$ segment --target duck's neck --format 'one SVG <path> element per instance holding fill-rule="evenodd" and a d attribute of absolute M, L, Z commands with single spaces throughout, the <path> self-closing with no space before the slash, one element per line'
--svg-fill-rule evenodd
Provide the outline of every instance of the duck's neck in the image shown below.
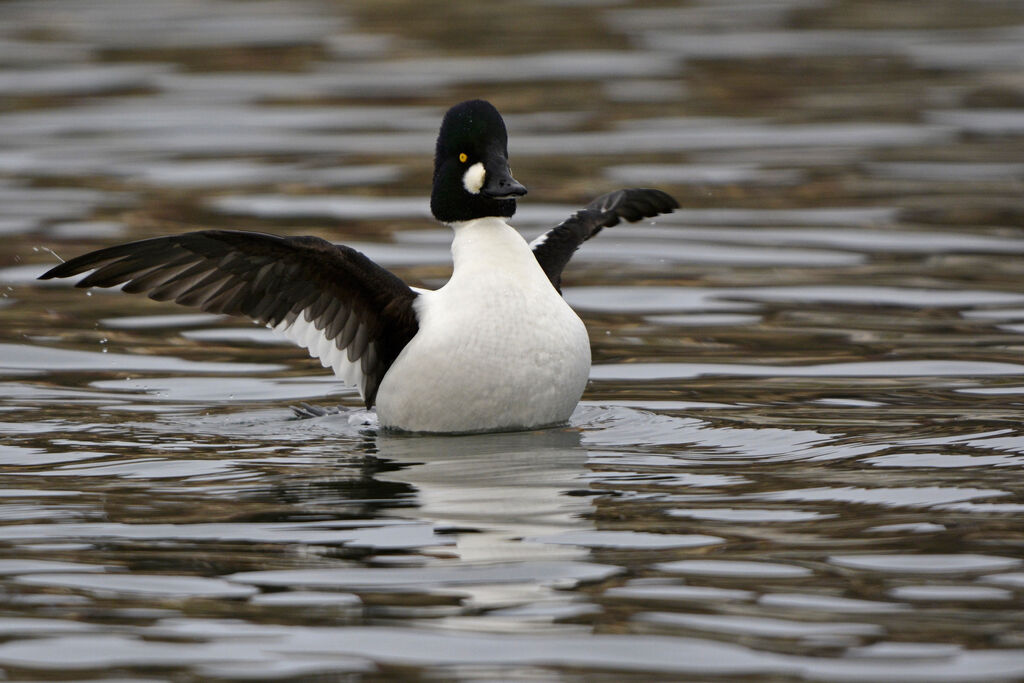
<path fill-rule="evenodd" d="M 522 236 L 501 217 L 486 217 L 467 221 L 449 223 L 454 231 L 452 247 L 454 274 L 467 271 L 494 270 L 504 271 L 526 269 L 530 271 L 539 268 L 536 260 Z"/>

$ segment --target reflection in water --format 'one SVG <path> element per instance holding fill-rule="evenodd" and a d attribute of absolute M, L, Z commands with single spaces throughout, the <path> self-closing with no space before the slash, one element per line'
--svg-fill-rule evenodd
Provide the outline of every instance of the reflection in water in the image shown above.
<path fill-rule="evenodd" d="M 1006 681 L 1024 678 L 1019 537 L 1024 506 L 1021 351 L 1024 158 L 1020 3 L 942 3 L 929 12 L 864 1 L 786 0 L 756 3 L 530 3 L 500 19 L 467 3 L 340 3 L 203 0 L 128 1 L 11 0 L 0 4 L 0 503 L 0 671 L 7 679 L 300 680 L 318 677 L 744 679 L 852 681 Z M 596 367 L 585 400 L 566 427 L 529 433 L 432 438 L 378 434 L 374 415 L 301 352 L 248 325 L 99 290 L 93 295 L 33 279 L 57 259 L 116 242 L 206 227 L 317 235 L 353 244 L 415 284 L 436 287 L 448 274 L 450 233 L 430 220 L 425 193 L 437 119 L 453 101 L 492 98 L 507 115 L 515 172 L 531 189 L 514 222 L 532 237 L 600 193 L 628 183 L 663 187 L 685 207 L 654 222 L 609 228 L 579 251 L 566 275 L 566 296 L 588 322 Z M 339 413 L 297 420 L 288 404 L 343 405 Z"/>
<path fill-rule="evenodd" d="M 586 452 L 581 446 L 579 431 L 569 428 L 517 433 L 423 438 L 381 435 L 375 440 L 379 457 L 405 466 L 385 476 L 389 480 L 407 483 L 417 489 L 417 516 L 474 532 L 459 536 L 456 548 L 460 558 L 471 561 L 487 561 L 575 555 L 580 552 L 567 553 L 544 547 L 530 549 L 529 545 L 508 540 L 584 525 L 579 518 L 590 510 L 585 472 Z"/>

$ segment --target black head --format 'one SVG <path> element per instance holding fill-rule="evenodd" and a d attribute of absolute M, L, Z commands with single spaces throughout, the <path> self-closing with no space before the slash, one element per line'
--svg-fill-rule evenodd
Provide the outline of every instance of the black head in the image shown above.
<path fill-rule="evenodd" d="M 431 209 L 436 219 L 447 223 L 491 216 L 511 217 L 516 211 L 515 197 L 526 195 L 526 189 L 512 177 L 508 166 L 507 131 L 501 115 L 490 103 L 482 100 L 471 100 L 456 105 L 447 112 L 442 123 L 436 146 Z"/>

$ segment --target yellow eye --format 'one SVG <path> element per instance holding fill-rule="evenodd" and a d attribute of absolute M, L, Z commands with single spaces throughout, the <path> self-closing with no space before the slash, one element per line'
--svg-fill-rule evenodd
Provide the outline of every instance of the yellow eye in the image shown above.
<path fill-rule="evenodd" d="M 459 161 L 463 163 L 467 161 L 468 157 L 466 153 L 460 153 L 459 156 Z"/>

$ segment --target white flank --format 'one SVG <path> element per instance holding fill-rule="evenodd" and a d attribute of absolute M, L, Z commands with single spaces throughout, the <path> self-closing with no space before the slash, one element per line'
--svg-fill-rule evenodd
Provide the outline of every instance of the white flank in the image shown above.
<path fill-rule="evenodd" d="M 463 179 L 463 185 L 466 190 L 472 194 L 479 194 L 485 182 L 486 172 L 482 162 L 477 162 L 468 168 L 464 174 Z"/>

